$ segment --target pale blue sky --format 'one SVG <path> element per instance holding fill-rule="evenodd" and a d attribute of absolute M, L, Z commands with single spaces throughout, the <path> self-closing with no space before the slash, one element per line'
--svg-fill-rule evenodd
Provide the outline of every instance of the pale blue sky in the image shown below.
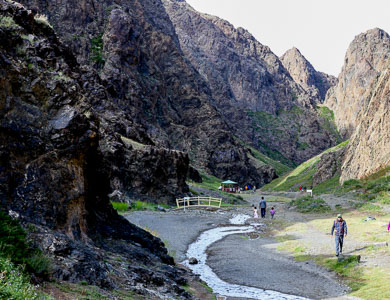
<path fill-rule="evenodd" d="M 312 64 L 316 69 L 336 76 L 340 73 L 346 51 L 351 41 L 360 33 L 373 28 L 378 27 L 390 33 L 390 0 L 384 0 L 283 0 L 186 0 L 190 5 L 199 11 L 214 15 L 227 20 L 236 27 L 243 27 L 249 31 L 263 44 L 269 46 L 276 55 L 280 56 L 287 50 L 294 46 L 298 48 L 301 52 Z"/>

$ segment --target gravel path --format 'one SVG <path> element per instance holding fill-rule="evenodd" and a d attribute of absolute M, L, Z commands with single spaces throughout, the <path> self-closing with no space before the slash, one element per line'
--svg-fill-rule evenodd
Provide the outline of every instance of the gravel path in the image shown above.
<path fill-rule="evenodd" d="M 263 236 L 253 240 L 249 236 L 237 235 L 231 235 L 215 243 L 208 248 L 209 256 L 207 262 L 219 277 L 227 282 L 279 291 L 283 293 L 292 294 L 317 299 L 353 299 L 345 296 L 347 288 L 341 284 L 334 275 L 310 262 L 298 262 L 286 254 L 278 252 L 276 248 L 278 244 L 274 239 Z M 185 254 L 190 244 L 194 242 L 202 231 L 228 224 L 230 218 L 239 213 L 252 214 L 251 204 L 258 205 L 260 193 L 246 195 L 244 199 L 248 201 L 248 207 L 229 209 L 221 209 L 216 211 L 196 210 L 160 212 L 133 212 L 126 216 L 128 220 L 156 234 L 165 242 L 169 251 L 179 263 L 186 259 Z M 272 205 L 276 206 L 277 210 L 276 218 L 283 218 L 295 221 L 302 216 L 287 209 L 284 203 L 273 202 Z M 278 194 L 284 197 L 297 197 L 300 193 Z M 263 221 L 269 226 L 273 226 L 269 216 L 266 220 L 258 219 L 257 223 Z M 264 194 L 266 200 L 273 195 Z M 310 232 L 314 237 L 319 233 Z M 326 242 L 329 243 L 329 237 L 327 237 Z M 250 218 L 249 223 L 255 220 Z"/>

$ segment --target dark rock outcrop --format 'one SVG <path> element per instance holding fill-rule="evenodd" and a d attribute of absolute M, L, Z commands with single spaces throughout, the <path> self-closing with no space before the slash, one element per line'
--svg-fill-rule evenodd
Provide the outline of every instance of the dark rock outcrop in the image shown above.
<path fill-rule="evenodd" d="M 177 284 L 183 284 L 182 272 L 173 267 L 174 263 L 160 239 L 133 225 L 117 214 L 110 204 L 108 196 L 113 190 L 112 186 L 121 182 L 133 187 L 132 191 L 145 195 L 149 193 L 155 194 L 154 188 L 159 188 L 171 195 L 188 189 L 184 182 L 188 167 L 188 156 L 181 152 L 155 147 L 143 128 L 123 119 L 112 126 L 113 119 L 122 115 L 111 105 L 113 100 L 94 71 L 79 66 L 73 54 L 59 42 L 53 30 L 45 19 L 40 19 L 20 5 L 0 0 L 0 197 L 1 209 L 12 213 L 30 231 L 29 238 L 53 260 L 52 277 L 75 282 L 83 280 L 104 287 L 119 287 L 126 285 L 135 289 L 140 288 L 136 279 L 125 282 L 125 278 L 137 278 L 141 276 L 139 270 L 116 268 L 111 260 L 111 256 L 119 256 L 135 265 L 147 265 L 147 270 L 151 275 L 141 283 L 152 290 L 175 297 L 190 298 Z M 133 167 L 144 168 L 150 173 L 152 188 L 145 184 L 145 178 L 135 172 Z M 141 142 L 150 144 L 137 149 Z M 140 180 L 142 187 L 135 186 Z M 172 273 L 178 274 L 174 279 Z"/>
<path fill-rule="evenodd" d="M 107 88 L 113 95 L 115 106 L 129 119 L 142 126 L 147 134 L 156 146 L 187 152 L 196 167 L 221 178 L 228 178 L 240 182 L 250 182 L 258 184 L 263 180 L 249 161 L 246 148 L 242 146 L 234 139 L 231 129 L 214 106 L 209 88 L 204 80 L 187 60 L 182 52 L 175 30 L 161 2 L 148 0 L 142 1 L 97 1 L 86 0 L 76 4 L 71 0 L 56 2 L 49 2 L 41 0 L 22 0 L 28 7 L 36 7 L 47 16 L 59 34 L 77 54 L 78 61 L 91 64 L 96 67 L 107 84 Z M 120 119 L 114 113 L 113 118 Z M 116 121 L 111 125 L 116 126 Z"/>
<path fill-rule="evenodd" d="M 305 58 L 297 48 L 293 47 L 293 48 L 289 50 L 280 58 L 284 66 L 290 74 L 294 81 L 304 88 L 311 96 L 323 102 L 325 99 L 326 94 L 329 89 L 337 83 L 337 78 L 333 76 L 320 72 L 316 71 L 309 61 Z"/>

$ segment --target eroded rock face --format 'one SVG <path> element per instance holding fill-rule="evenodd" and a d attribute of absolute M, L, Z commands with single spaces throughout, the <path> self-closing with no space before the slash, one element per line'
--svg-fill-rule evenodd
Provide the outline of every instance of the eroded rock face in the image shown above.
<path fill-rule="evenodd" d="M 310 63 L 301 53 L 298 49 L 294 47 L 288 51 L 280 58 L 284 66 L 290 74 L 294 81 L 304 88 L 310 95 L 322 102 L 324 101 L 326 94 L 330 87 L 334 86 L 337 82 L 337 78 L 333 76 L 320 72 L 316 71 L 314 67 Z"/>
<path fill-rule="evenodd" d="M 177 286 L 185 282 L 160 239 L 133 225 L 117 214 L 109 202 L 108 194 L 112 193 L 115 184 L 127 183 L 132 192 L 147 195 L 158 193 L 152 189 L 158 188 L 170 195 L 186 191 L 185 179 L 188 169 L 188 156 L 181 152 L 156 147 L 143 129 L 125 118 L 115 122 L 121 115 L 112 104 L 113 100 L 94 71 L 78 65 L 72 53 L 59 42 L 53 30 L 44 22 L 36 21 L 32 12 L 17 4 L 0 0 L 0 196 L 1 210 L 10 211 L 25 226 L 33 227 L 29 235 L 35 245 L 39 247 L 53 259 L 52 277 L 75 282 L 85 280 L 90 284 L 113 288 L 118 287 L 122 284 L 136 288 L 141 279 L 142 270 L 129 269 L 124 271 L 109 260 L 115 255 L 135 265 L 146 265 L 150 276 L 142 281 L 143 286 L 177 297 L 191 298 Z M 151 178 L 149 186 L 143 183 L 144 178 L 133 167 L 146 169 Z M 120 178 L 111 182 L 113 172 Z M 129 278 L 128 282 L 114 280 L 118 278 Z M 136 186 L 140 180 L 143 187 Z"/>
<path fill-rule="evenodd" d="M 332 178 L 335 176 L 340 175 L 341 171 L 341 165 L 343 160 L 344 160 L 346 148 L 343 148 L 335 152 L 326 153 L 321 156 L 321 159 L 318 164 L 316 173 L 313 176 L 313 187 Z"/>
<path fill-rule="evenodd" d="M 364 107 L 362 107 L 359 116 L 359 122 L 351 138 L 342 167 L 342 171 L 340 180 L 343 182 L 349 179 L 362 179 L 387 167 L 390 165 L 390 69 L 386 69 L 381 74 L 374 85 L 370 89 L 371 96 Z"/>
<path fill-rule="evenodd" d="M 202 169 L 221 178 L 230 178 L 236 181 L 258 183 L 263 180 L 248 160 L 246 148 L 242 146 L 234 139 L 231 129 L 218 111 L 212 104 L 211 94 L 206 83 L 182 54 L 175 30 L 160 1 L 112 1 L 108 0 L 96 2 L 87 0 L 77 4 L 70 0 L 58 2 L 52 1 L 26 0 L 22 2 L 30 7 L 36 7 L 48 16 L 54 27 L 76 53 L 79 61 L 91 64 L 99 70 L 102 78 L 106 81 L 108 90 L 114 95 L 115 106 L 128 118 L 141 125 L 156 146 L 187 152 L 195 168 Z"/>
<path fill-rule="evenodd" d="M 334 111 L 335 116 L 335 120 L 341 135 L 345 138 L 349 138 L 359 125 L 361 118 L 369 103 L 376 85 L 381 73 L 387 69 L 390 56 L 390 38 L 388 34 L 380 29 L 376 28 L 356 36 L 348 48 L 345 58 L 345 62 L 341 72 L 338 78 L 338 84 L 329 91 L 324 104 Z"/>
<path fill-rule="evenodd" d="M 292 80 L 291 76 L 277 56 L 266 46 L 257 41 L 249 32 L 242 28 L 235 28 L 228 22 L 219 18 L 205 14 L 196 11 L 184 1 L 164 0 L 164 5 L 177 33 L 181 47 L 186 57 L 207 82 L 209 86 L 213 97 L 213 101 L 226 120 L 232 125 L 232 129 L 239 138 L 275 159 L 291 165 L 302 162 L 334 144 L 336 140 L 332 133 L 326 130 L 321 119 L 313 108 L 314 104 L 320 102 L 319 93 L 307 93 L 303 87 Z M 321 91 L 325 92 L 325 85 Z"/>

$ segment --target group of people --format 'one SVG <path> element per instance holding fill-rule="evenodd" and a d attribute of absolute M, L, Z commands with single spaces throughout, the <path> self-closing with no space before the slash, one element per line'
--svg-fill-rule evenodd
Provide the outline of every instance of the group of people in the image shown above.
<path fill-rule="evenodd" d="M 267 205 L 265 200 L 264 197 L 261 197 L 261 200 L 259 204 L 261 214 L 261 218 L 265 218 Z M 253 207 L 253 212 L 254 218 L 258 218 L 258 211 L 256 206 Z M 271 219 L 273 219 L 275 214 L 275 210 L 274 207 L 271 207 L 270 213 L 271 217 Z"/>

